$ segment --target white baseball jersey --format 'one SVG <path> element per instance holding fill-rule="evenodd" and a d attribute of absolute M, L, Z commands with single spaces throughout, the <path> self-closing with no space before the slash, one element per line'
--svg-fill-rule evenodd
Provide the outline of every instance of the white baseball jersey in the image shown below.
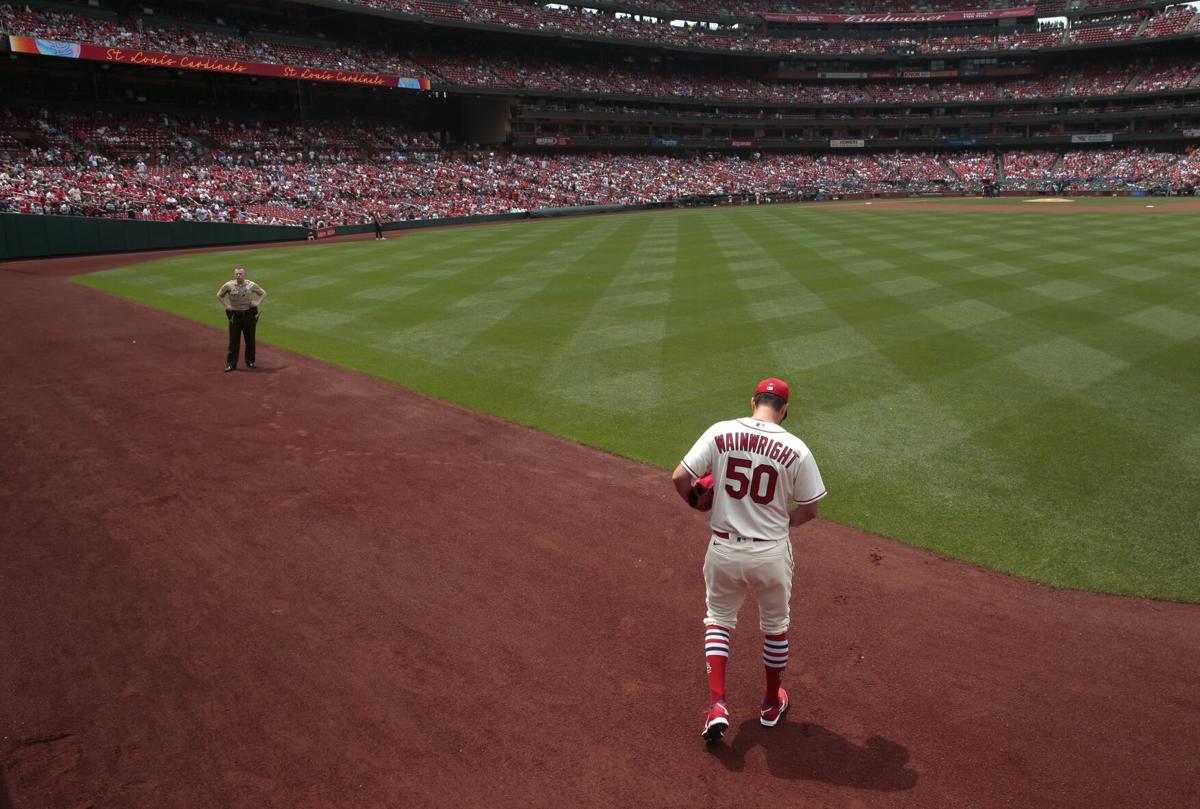
<path fill-rule="evenodd" d="M 789 500 L 807 505 L 820 499 L 827 494 L 819 471 L 807 445 L 779 425 L 747 417 L 716 423 L 703 434 L 680 463 L 694 478 L 713 472 L 714 494 L 710 523 L 712 531 L 768 540 L 786 540 L 789 535 Z"/>

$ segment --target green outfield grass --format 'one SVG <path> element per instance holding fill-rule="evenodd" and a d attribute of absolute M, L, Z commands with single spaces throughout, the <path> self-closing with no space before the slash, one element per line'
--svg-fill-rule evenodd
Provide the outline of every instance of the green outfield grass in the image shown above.
<path fill-rule="evenodd" d="M 238 261 L 271 293 L 259 326 L 262 340 L 666 469 L 671 469 L 701 431 L 715 420 L 745 414 L 753 384 L 767 374 L 785 377 L 795 393 L 788 426 L 811 445 L 830 489 L 821 516 L 1051 585 L 1200 602 L 1200 257 L 1194 233 L 1200 214 L 1164 211 L 1170 202 L 1141 199 L 1104 211 L 1054 212 L 1003 203 L 1005 210 L 895 212 L 876 206 L 792 206 L 659 212 L 412 232 L 389 239 L 174 257 L 78 278 L 82 282 L 225 330 L 225 318 L 213 295 Z M 222 384 L 223 336 L 213 332 L 213 384 Z"/>

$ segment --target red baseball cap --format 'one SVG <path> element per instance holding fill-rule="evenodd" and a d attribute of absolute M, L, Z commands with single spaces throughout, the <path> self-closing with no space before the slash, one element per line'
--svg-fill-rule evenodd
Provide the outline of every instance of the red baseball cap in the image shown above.
<path fill-rule="evenodd" d="M 755 396 L 764 393 L 770 393 L 780 397 L 786 403 L 789 398 L 789 388 L 786 382 L 777 378 L 766 378 L 759 382 L 755 390 Z"/>

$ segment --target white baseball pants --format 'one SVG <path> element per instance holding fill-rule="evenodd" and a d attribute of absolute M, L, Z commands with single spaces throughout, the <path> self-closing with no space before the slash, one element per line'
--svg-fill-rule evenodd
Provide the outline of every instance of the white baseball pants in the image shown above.
<path fill-rule="evenodd" d="M 757 600 L 760 618 L 760 628 L 764 634 L 773 635 L 785 633 L 789 626 L 789 608 L 794 566 L 792 549 L 790 540 L 760 542 L 732 537 L 728 539 L 711 536 L 704 563 L 707 613 L 704 625 L 718 625 L 732 630 L 736 627 L 738 612 L 748 594 L 753 594 Z"/>

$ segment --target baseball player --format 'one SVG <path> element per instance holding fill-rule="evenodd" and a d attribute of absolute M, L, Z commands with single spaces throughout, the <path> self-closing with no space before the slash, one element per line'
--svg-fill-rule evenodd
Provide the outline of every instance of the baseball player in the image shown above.
<path fill-rule="evenodd" d="M 222 285 L 217 294 L 217 299 L 223 303 L 229 323 L 229 340 L 225 373 L 234 371 L 237 363 L 241 336 L 245 335 L 245 356 L 246 366 L 251 369 L 255 369 L 255 332 L 259 313 L 258 308 L 268 295 L 259 285 L 246 279 L 244 267 L 238 265 L 235 269 L 235 278 Z"/>
<path fill-rule="evenodd" d="M 711 534 L 703 568 L 706 587 L 705 653 L 710 699 L 702 734 L 709 742 L 719 741 L 731 723 L 726 702 L 725 677 L 732 631 L 736 628 L 738 612 L 747 594 L 754 594 L 759 609 L 766 687 L 760 710 L 760 724 L 773 728 L 789 708 L 788 695 L 780 684 L 788 659 L 788 626 L 793 564 L 789 527 L 802 525 L 818 515 L 818 502 L 826 493 L 820 472 L 806 444 L 780 426 L 788 413 L 789 387 L 783 380 L 768 377 L 758 384 L 751 400 L 752 416 L 716 423 L 706 430 L 671 475 L 678 494 L 694 508 L 711 511 Z"/>

